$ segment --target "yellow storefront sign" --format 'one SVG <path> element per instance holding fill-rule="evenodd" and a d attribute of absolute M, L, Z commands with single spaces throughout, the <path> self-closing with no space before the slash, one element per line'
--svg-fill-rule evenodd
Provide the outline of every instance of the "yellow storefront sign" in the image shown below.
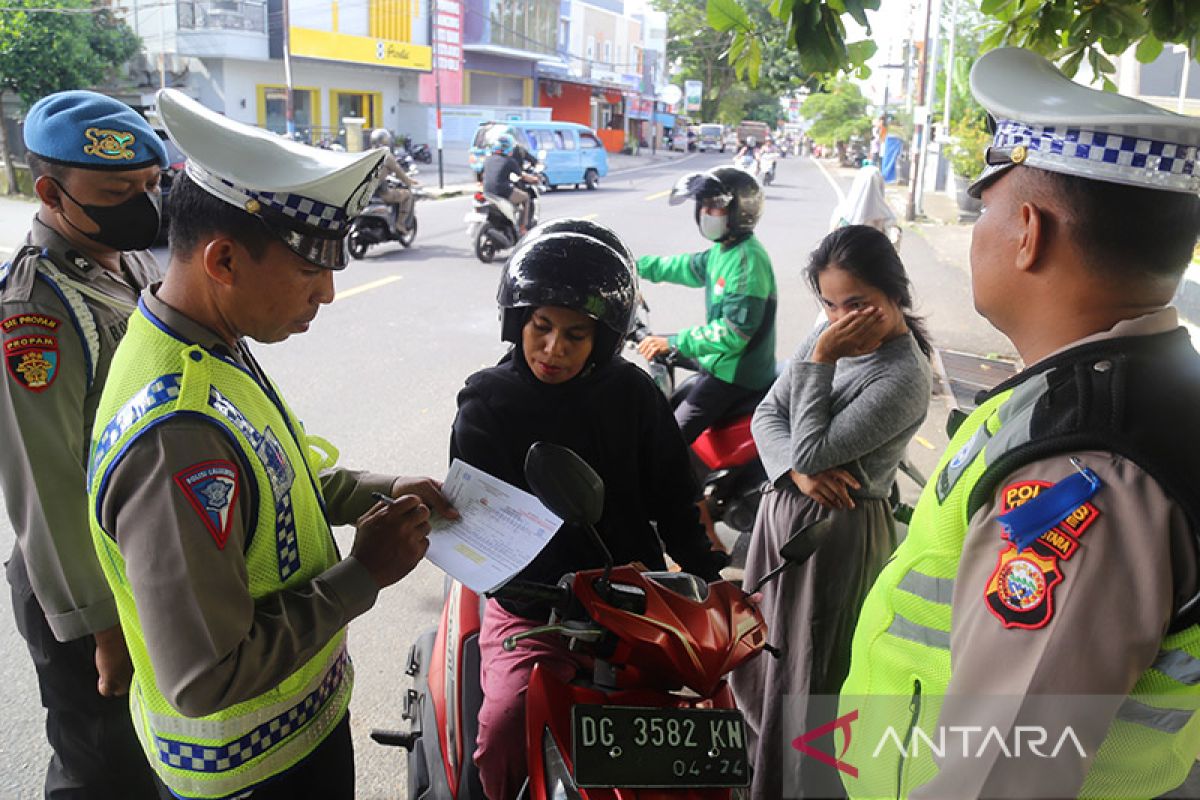
<path fill-rule="evenodd" d="M 432 51 L 430 47 L 405 42 L 303 28 L 291 27 L 289 33 L 291 55 L 296 56 L 370 65 L 430 71 L 432 62 Z"/>

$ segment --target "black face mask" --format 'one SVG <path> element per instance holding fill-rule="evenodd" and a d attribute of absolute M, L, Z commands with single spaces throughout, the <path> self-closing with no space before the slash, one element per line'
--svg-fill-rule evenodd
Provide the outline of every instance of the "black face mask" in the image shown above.
<path fill-rule="evenodd" d="M 78 202 L 59 182 L 55 181 L 62 193 L 84 212 L 100 229 L 97 233 L 88 233 L 81 230 L 64 215 L 64 219 L 81 234 L 118 252 L 144 250 L 152 247 L 158 238 L 161 222 L 161 195 L 157 192 L 143 192 L 118 205 L 108 206 L 86 205 Z"/>

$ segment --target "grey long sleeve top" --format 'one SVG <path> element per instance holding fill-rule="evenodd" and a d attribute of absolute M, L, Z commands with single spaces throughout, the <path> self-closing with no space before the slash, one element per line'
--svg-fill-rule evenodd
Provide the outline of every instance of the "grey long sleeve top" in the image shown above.
<path fill-rule="evenodd" d="M 931 386 L 930 364 L 910 333 L 896 338 L 865 356 L 839 359 L 836 364 L 813 363 L 809 358 L 826 323 L 814 330 L 797 350 L 753 416 L 752 431 L 768 478 L 773 484 L 793 469 L 803 474 L 814 474 L 836 467 L 847 469 L 862 486 L 850 494 L 858 498 L 886 498 L 908 443 L 927 415 Z"/>

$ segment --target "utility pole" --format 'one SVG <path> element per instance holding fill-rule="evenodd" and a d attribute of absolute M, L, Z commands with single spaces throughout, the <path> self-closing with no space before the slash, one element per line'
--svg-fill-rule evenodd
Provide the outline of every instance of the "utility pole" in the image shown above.
<path fill-rule="evenodd" d="M 435 97 L 436 144 L 438 164 L 438 182 L 439 188 L 444 188 L 444 169 L 442 111 L 440 87 L 440 57 L 442 53 L 441 43 L 435 39 L 436 29 L 434 23 L 435 16 L 437 12 L 436 0 L 429 0 L 429 39 L 431 47 Z"/>
<path fill-rule="evenodd" d="M 913 150 L 910 165 L 910 190 L 906 208 L 905 219 L 910 222 L 916 220 L 918 181 L 923 152 L 925 148 L 925 134 L 928 127 L 928 107 L 914 115 Z M 926 0 L 926 9 L 921 57 L 918 73 L 918 83 L 915 95 L 923 101 L 925 97 L 928 57 L 928 44 L 932 12 L 933 0 Z"/>
<path fill-rule="evenodd" d="M 293 83 L 290 56 L 290 25 L 289 0 L 282 0 L 283 52 L 283 61 L 285 77 L 285 109 L 286 131 L 288 140 L 294 140 L 295 136 L 293 89 Z M 337 130 L 337 121 L 333 120 L 332 130 Z"/>

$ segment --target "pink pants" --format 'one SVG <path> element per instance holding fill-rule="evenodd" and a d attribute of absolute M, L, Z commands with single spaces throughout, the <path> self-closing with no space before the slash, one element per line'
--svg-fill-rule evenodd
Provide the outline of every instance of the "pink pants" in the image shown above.
<path fill-rule="evenodd" d="M 526 693 L 533 667 L 537 664 L 565 682 L 573 678 L 581 663 L 556 640 L 533 638 L 521 640 L 513 652 L 505 652 L 501 645 L 506 637 L 536 627 L 537 623 L 509 613 L 496 600 L 488 600 L 480 634 L 481 680 L 484 697 L 479 714 L 477 741 L 474 760 L 480 772 L 482 786 L 488 800 L 514 800 L 527 776 L 525 716 Z"/>

